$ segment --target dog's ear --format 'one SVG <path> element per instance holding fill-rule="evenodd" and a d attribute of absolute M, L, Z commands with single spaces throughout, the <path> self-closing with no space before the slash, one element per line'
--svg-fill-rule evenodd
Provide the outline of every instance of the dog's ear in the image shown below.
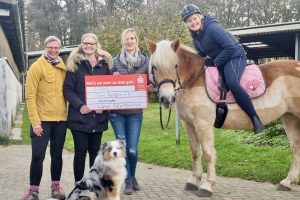
<path fill-rule="evenodd" d="M 103 143 L 100 147 L 100 151 L 103 151 L 101 152 L 105 151 L 105 150 L 109 144 L 109 142 L 107 141 Z"/>
<path fill-rule="evenodd" d="M 124 140 L 119 139 L 117 140 L 122 147 L 126 148 L 126 141 Z"/>

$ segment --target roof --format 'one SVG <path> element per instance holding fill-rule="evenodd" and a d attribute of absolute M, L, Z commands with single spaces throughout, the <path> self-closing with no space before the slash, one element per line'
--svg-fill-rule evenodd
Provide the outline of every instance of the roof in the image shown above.
<path fill-rule="evenodd" d="M 70 51 L 71 53 L 74 49 L 78 48 L 79 45 L 73 45 L 75 46 L 70 46 L 62 47 L 60 50 L 60 55 L 70 54 Z M 44 50 L 41 50 L 37 51 L 33 51 L 24 53 L 28 56 L 28 59 L 32 59 L 36 58 L 40 56 L 44 53 Z"/>
<path fill-rule="evenodd" d="M 19 71 L 24 71 L 25 69 L 25 61 L 23 55 L 25 47 L 24 30 L 24 1 L 16 0 L 0 0 L 0 22 L 4 31 L 10 46 L 12 54 L 13 54 L 14 60 L 19 69 Z"/>
<path fill-rule="evenodd" d="M 296 35 L 299 34 L 300 36 L 300 21 L 296 21 L 294 22 L 290 22 L 271 24 L 238 28 L 228 29 L 234 36 L 238 37 L 240 42 L 246 50 L 248 58 L 254 60 L 261 58 L 280 57 L 290 57 L 295 58 L 295 47 Z"/>

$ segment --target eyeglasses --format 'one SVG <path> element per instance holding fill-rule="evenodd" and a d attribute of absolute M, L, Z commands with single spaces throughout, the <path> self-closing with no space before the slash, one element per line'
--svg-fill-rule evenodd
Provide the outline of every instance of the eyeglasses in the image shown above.
<path fill-rule="evenodd" d="M 46 49 L 51 50 L 59 50 L 61 48 L 59 47 L 46 47 Z"/>
<path fill-rule="evenodd" d="M 97 44 L 97 43 L 83 42 L 81 43 L 85 46 L 89 46 L 87 45 L 93 46 Z"/>

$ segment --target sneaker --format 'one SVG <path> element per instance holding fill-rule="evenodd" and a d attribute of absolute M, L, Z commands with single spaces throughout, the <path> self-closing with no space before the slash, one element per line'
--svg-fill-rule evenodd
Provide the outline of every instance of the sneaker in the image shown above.
<path fill-rule="evenodd" d="M 130 180 L 125 180 L 125 185 L 124 194 L 129 195 L 131 195 L 133 192 L 132 181 Z"/>
<path fill-rule="evenodd" d="M 53 198 L 61 200 L 65 200 L 66 198 L 66 197 L 63 190 L 60 186 L 61 185 L 54 185 L 52 186 L 51 187 L 51 198 Z"/>
<path fill-rule="evenodd" d="M 132 186 L 133 190 L 138 191 L 142 190 L 141 189 L 141 188 L 137 181 L 135 177 L 132 179 Z"/>
<path fill-rule="evenodd" d="M 25 193 L 22 199 L 25 200 L 39 200 L 39 197 L 38 196 L 39 192 L 37 191 L 35 191 L 28 189 Z"/>

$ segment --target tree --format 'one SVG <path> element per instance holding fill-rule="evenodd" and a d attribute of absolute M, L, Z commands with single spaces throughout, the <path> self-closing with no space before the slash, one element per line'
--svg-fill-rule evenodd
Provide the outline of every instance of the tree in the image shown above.
<path fill-rule="evenodd" d="M 144 40 L 145 37 L 155 40 L 179 38 L 185 44 L 191 45 L 191 40 L 185 24 L 182 21 L 180 14 L 182 7 L 186 4 L 193 3 L 199 6 L 201 13 L 212 15 L 226 28 L 231 28 L 282 22 L 295 21 L 300 19 L 300 0 L 294 0 L 209 0 L 205 1 L 199 0 L 31 0 L 27 7 L 27 12 L 29 39 L 29 50 L 42 49 L 44 39 L 49 35 L 55 35 L 62 39 L 63 45 L 74 45 L 79 44 L 82 34 L 89 32 L 97 33 L 103 48 L 115 55 L 120 50 L 120 35 L 123 29 L 131 27 L 135 28 L 139 34 L 141 49 L 145 51 L 146 47 Z"/>

